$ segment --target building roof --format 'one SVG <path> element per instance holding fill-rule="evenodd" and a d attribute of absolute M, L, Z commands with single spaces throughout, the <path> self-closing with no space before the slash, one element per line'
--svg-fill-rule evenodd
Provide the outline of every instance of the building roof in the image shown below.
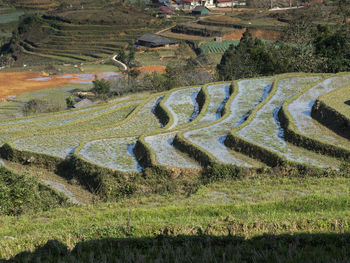
<path fill-rule="evenodd" d="M 88 99 L 84 99 L 79 102 L 73 105 L 74 108 L 78 108 L 92 105 L 94 103 L 90 100 Z"/>
<path fill-rule="evenodd" d="M 160 12 L 168 14 L 173 14 L 173 11 L 166 7 L 161 7 L 157 9 L 157 12 Z"/>
<path fill-rule="evenodd" d="M 210 11 L 209 10 L 207 7 L 203 6 L 196 6 L 193 10 L 193 12 L 201 12 L 204 10 Z"/>
<path fill-rule="evenodd" d="M 167 45 L 176 44 L 176 42 L 165 37 L 155 34 L 149 33 L 145 33 L 145 34 L 141 36 L 138 40 L 138 41 L 147 42 L 151 43 L 155 45 Z"/>

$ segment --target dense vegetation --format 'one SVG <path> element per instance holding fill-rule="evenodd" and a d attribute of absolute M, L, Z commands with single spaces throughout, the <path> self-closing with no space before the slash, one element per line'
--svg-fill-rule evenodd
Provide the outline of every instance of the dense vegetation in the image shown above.
<path fill-rule="evenodd" d="M 1 166 L 0 169 L 0 215 L 19 215 L 25 213 L 32 213 L 46 211 L 55 208 L 67 206 L 69 203 L 63 195 L 59 194 L 33 177 L 32 176 L 16 174 L 16 173 Z"/>
<path fill-rule="evenodd" d="M 324 25 L 313 26 L 309 20 L 304 17 L 304 21 L 296 22 L 287 29 L 284 38 L 285 42 L 267 42 L 252 38 L 248 31 L 246 31 L 238 45 L 231 45 L 229 49 L 225 52 L 217 68 L 220 79 L 226 80 L 265 75 L 270 75 L 289 72 L 316 72 L 333 73 L 346 71 L 350 71 L 350 27 L 347 23 L 336 27 L 332 27 Z"/>

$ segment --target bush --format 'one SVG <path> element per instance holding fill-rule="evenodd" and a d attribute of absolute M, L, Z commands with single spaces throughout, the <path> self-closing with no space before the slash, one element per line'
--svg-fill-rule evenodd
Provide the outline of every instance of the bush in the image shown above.
<path fill-rule="evenodd" d="M 24 175 L 18 175 L 3 167 L 0 167 L 0 215 L 18 215 L 29 212 L 33 212 L 46 211 L 52 208 L 68 205 L 67 199 L 61 195 L 57 194 L 48 187 L 38 182 L 35 178 Z"/>
<path fill-rule="evenodd" d="M 101 95 L 109 93 L 111 88 L 111 83 L 104 79 L 101 79 L 99 80 L 96 75 L 95 78 L 95 80 L 93 82 L 93 86 L 92 91 L 99 95 Z"/>
<path fill-rule="evenodd" d="M 25 103 L 22 110 L 24 115 L 28 116 L 29 115 L 43 113 L 51 112 L 55 112 L 63 110 L 66 108 L 66 105 L 62 105 L 57 102 L 53 102 L 51 103 L 47 101 L 35 99 L 32 99 Z"/>

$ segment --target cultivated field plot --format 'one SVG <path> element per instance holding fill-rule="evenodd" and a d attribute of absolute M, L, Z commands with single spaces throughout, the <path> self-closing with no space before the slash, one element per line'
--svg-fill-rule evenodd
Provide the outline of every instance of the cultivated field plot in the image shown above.
<path fill-rule="evenodd" d="M 330 167 L 335 163 L 335 160 L 317 154 L 288 144 L 284 139 L 284 132 L 278 119 L 278 113 L 283 103 L 305 89 L 310 84 L 320 79 L 320 77 L 291 77 L 280 80 L 277 86 L 277 90 L 270 100 L 258 111 L 254 119 L 247 125 L 238 131 L 237 134 L 244 139 L 259 145 L 278 153 L 288 160 L 299 162 L 325 168 Z"/>
<path fill-rule="evenodd" d="M 131 137 L 129 138 L 124 138 L 108 139 L 88 142 L 84 147 L 79 153 L 82 156 L 86 159 L 94 163 L 113 169 L 126 172 L 137 172 L 142 170 L 141 166 L 140 166 L 136 160 L 133 152 L 136 142 L 136 137 Z"/>
<path fill-rule="evenodd" d="M 168 108 L 171 113 L 173 117 L 173 122 L 169 129 L 172 129 L 178 126 L 188 123 L 193 120 L 199 113 L 199 107 L 196 98 L 201 88 L 199 87 L 190 88 L 178 90 L 172 93 L 171 94 L 164 104 Z"/>
<path fill-rule="evenodd" d="M 273 79 L 257 79 L 255 80 L 245 80 L 238 82 L 237 88 L 238 88 L 237 94 L 229 106 L 230 112 L 223 120 L 211 126 L 197 129 L 184 133 L 185 138 L 199 146 L 214 156 L 220 162 L 228 164 L 235 164 L 239 166 L 244 166 L 251 167 L 254 162 L 248 158 L 243 158 L 236 153 L 236 156 L 229 151 L 223 143 L 229 130 L 243 123 L 248 116 L 248 112 L 253 109 L 256 105 L 266 97 L 272 85 Z M 219 115 L 223 104 L 227 98 L 227 94 L 221 102 L 222 104 L 217 105 L 216 115 L 215 115 L 218 120 L 221 116 Z M 226 94 L 228 86 L 224 86 Z"/>
<path fill-rule="evenodd" d="M 318 140 L 333 144 L 349 150 L 350 144 L 347 139 L 338 137 L 311 118 L 310 113 L 314 101 L 321 95 L 331 91 L 330 95 L 339 90 L 346 94 L 342 87 L 350 83 L 350 74 L 331 75 L 326 78 L 322 75 L 291 74 L 279 76 L 241 80 L 234 83 L 214 83 L 202 86 L 180 88 L 156 94 L 123 97 L 108 103 L 75 110 L 52 114 L 40 115 L 29 118 L 10 119 L 0 122 L 1 144 L 7 143 L 19 152 L 23 151 L 58 157 L 63 160 L 73 155 L 99 167 L 103 167 L 122 172 L 139 172 L 143 169 L 138 162 L 140 148 L 136 148 L 138 154 L 135 158 L 134 149 L 141 135 L 148 151 L 143 152 L 153 164 L 168 167 L 186 169 L 202 169 L 198 162 L 187 155 L 187 149 L 173 146 L 174 138 L 178 135 L 195 149 L 205 154 L 217 163 L 235 165 L 242 167 L 259 167 L 263 165 L 260 161 L 226 147 L 224 142 L 230 133 L 259 148 L 267 150 L 287 160 L 316 167 L 337 169 L 342 161 L 329 156 L 324 156 L 286 142 L 284 136 L 285 132 L 278 113 L 283 104 L 287 107 L 297 131 Z M 340 100 L 347 107 L 343 96 Z M 167 119 L 169 123 L 162 123 Z"/>
<path fill-rule="evenodd" d="M 292 122 L 298 132 L 302 134 L 333 145 L 350 149 L 350 141 L 340 136 L 339 136 L 316 121 L 312 119 L 311 115 L 311 111 L 314 104 L 317 98 L 322 95 L 335 90 L 339 89 L 341 87 L 346 86 L 350 84 L 350 75 L 341 76 L 329 78 L 314 86 L 310 89 L 302 94 L 295 100 L 288 105 L 288 110 L 292 117 Z M 343 102 L 342 108 L 346 108 L 346 104 Z M 344 92 L 342 96 L 338 95 L 339 97 L 343 97 Z"/>
<path fill-rule="evenodd" d="M 222 53 L 226 51 L 229 47 L 231 45 L 237 46 L 239 44 L 239 40 L 225 40 L 221 42 L 210 41 L 201 45 L 200 46 L 201 51 L 205 54 L 212 53 Z"/>
<path fill-rule="evenodd" d="M 184 154 L 180 152 L 174 148 L 173 143 L 176 134 L 175 132 L 169 133 L 156 135 L 147 137 L 145 139 L 146 142 L 156 154 L 156 159 L 159 164 L 164 166 L 168 166 L 182 168 L 187 168 L 200 169 L 199 165 L 194 162 L 194 161 Z"/>
<path fill-rule="evenodd" d="M 347 82 L 347 86 L 337 89 L 331 92 L 320 97 L 319 96 L 319 100 L 346 117 L 346 118 L 350 119 L 350 88 L 348 83 Z"/>

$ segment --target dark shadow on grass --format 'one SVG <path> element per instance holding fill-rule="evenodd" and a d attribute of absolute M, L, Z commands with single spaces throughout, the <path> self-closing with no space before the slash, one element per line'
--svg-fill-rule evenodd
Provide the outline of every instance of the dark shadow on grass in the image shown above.
<path fill-rule="evenodd" d="M 17 255 L 10 260 L 1 262 L 116 262 L 350 262 L 350 233 L 344 234 L 326 234 L 262 235 L 250 239 L 234 236 L 226 236 L 216 237 L 208 235 L 172 236 L 163 235 L 153 238 L 128 238 L 122 239 L 108 238 L 78 243 L 73 250 L 69 251 L 65 245 L 55 240 L 49 241 L 43 246 L 39 247 L 33 252 L 24 252 Z"/>
<path fill-rule="evenodd" d="M 345 104 L 350 106 L 350 100 L 348 100 L 344 102 Z"/>

